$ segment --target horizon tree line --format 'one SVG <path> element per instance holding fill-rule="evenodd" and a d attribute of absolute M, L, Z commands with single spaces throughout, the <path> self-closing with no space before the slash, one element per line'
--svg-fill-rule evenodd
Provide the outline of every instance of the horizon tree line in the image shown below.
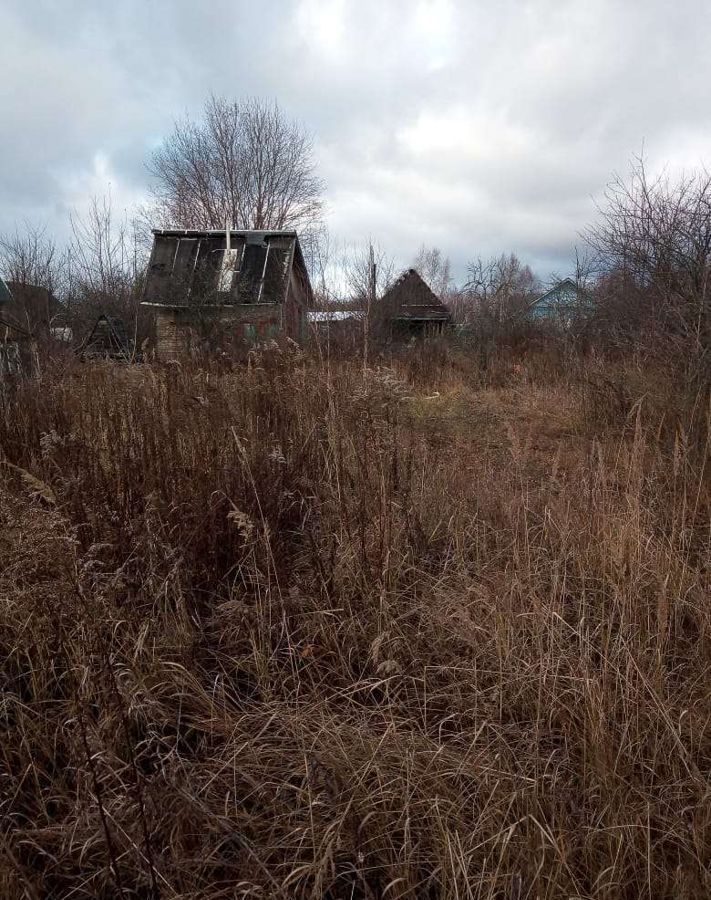
<path fill-rule="evenodd" d="M 371 241 L 339 248 L 327 232 L 323 217 L 324 182 L 318 175 L 312 136 L 273 101 L 250 98 L 231 100 L 211 95 L 198 118 L 180 118 L 149 162 L 151 201 L 132 216 L 117 217 L 109 198 L 93 198 L 85 215 L 71 214 L 69 242 L 62 248 L 45 228 L 31 223 L 0 236 L 0 271 L 6 280 L 44 287 L 65 301 L 67 311 L 82 330 L 102 311 L 121 315 L 140 332 L 147 330 L 146 313 L 140 308 L 141 280 L 147 257 L 148 226 L 253 229 L 291 229 L 299 231 L 319 304 L 347 300 L 358 304 L 371 290 L 370 258 L 375 268 L 375 297 L 383 293 L 397 272 L 393 258 Z M 615 175 L 605 193 L 596 221 L 583 232 L 587 255 L 576 266 L 576 278 L 593 282 L 600 323 L 620 340 L 630 340 L 651 323 L 677 335 L 693 336 L 700 347 L 708 347 L 711 331 L 709 276 L 711 269 L 711 175 L 703 169 L 674 179 L 668 174 L 651 179 L 642 158 L 634 158 L 626 177 Z M 495 324 L 514 321 L 543 287 L 541 280 L 513 253 L 471 260 L 463 284 L 455 284 L 449 258 L 438 248 L 421 245 L 410 262 L 449 306 L 458 321 L 485 320 Z"/>

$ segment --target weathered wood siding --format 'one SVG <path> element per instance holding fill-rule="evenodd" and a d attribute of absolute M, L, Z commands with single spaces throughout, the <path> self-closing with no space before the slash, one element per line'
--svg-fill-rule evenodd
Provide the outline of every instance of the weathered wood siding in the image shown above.
<path fill-rule="evenodd" d="M 293 269 L 291 270 L 284 307 L 284 321 L 283 325 L 284 333 L 290 338 L 298 343 L 303 343 L 306 338 L 306 295 L 303 284 Z"/>

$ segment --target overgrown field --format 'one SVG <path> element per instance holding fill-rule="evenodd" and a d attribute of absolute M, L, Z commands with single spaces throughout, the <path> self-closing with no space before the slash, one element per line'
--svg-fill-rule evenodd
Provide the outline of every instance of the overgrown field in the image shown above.
<path fill-rule="evenodd" d="M 261 353 L 239 368 L 79 365 L 2 387 L 0 417 L 0 897 L 323 898 L 699 898 L 711 895 L 711 509 L 708 395 L 679 388 L 673 374 L 641 360 L 612 361 L 537 354 L 481 361 L 443 348 L 412 352 L 364 372 L 359 361 L 319 362 L 286 348 Z"/>

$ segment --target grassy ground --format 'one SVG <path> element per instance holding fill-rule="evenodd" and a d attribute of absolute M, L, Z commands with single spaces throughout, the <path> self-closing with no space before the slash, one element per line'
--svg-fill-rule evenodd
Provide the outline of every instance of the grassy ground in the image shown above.
<path fill-rule="evenodd" d="M 444 349 L 428 360 L 416 351 L 365 372 L 358 362 L 317 363 L 287 348 L 263 353 L 240 369 L 83 366 L 5 388 L 0 419 L 0 654 L 3 660 L 0 717 L 0 895 L 11 897 L 420 897 L 535 898 L 704 897 L 711 892 L 710 508 L 707 398 L 698 393 L 686 406 L 669 376 L 636 365 L 532 356 L 479 364 Z"/>

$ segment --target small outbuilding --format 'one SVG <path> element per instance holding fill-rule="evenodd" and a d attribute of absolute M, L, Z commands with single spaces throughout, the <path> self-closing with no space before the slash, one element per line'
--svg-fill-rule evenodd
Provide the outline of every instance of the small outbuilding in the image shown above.
<path fill-rule="evenodd" d="M 378 302 L 377 318 L 386 331 L 389 338 L 396 341 L 416 337 L 424 337 L 438 335 L 451 325 L 452 319 L 450 311 L 424 280 L 417 270 L 411 268 L 403 272 Z"/>
<path fill-rule="evenodd" d="M 81 359 L 111 359 L 129 361 L 134 355 L 134 342 L 128 335 L 124 322 L 121 318 L 102 314 L 97 319 L 91 331 L 79 351 Z"/>

